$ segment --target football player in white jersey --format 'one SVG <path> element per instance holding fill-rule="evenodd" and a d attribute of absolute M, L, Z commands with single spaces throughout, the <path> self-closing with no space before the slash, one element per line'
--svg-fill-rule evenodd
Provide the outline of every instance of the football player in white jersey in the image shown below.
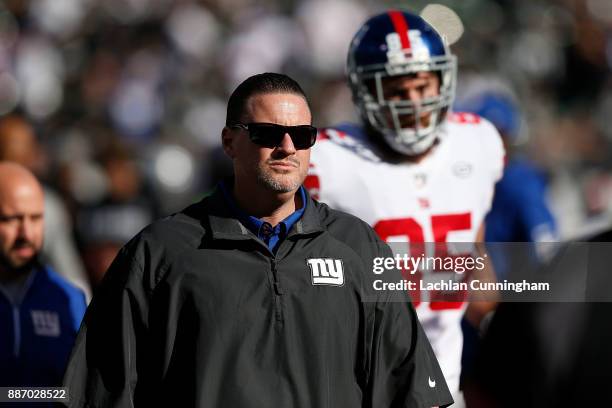
<path fill-rule="evenodd" d="M 451 113 L 456 79 L 456 59 L 439 33 L 421 17 L 405 11 L 391 10 L 369 19 L 354 36 L 348 54 L 348 75 L 353 98 L 363 120 L 363 126 L 346 124 L 322 130 L 312 152 L 310 174 L 305 184 L 315 198 L 359 217 L 371 224 L 382 238 L 388 241 L 421 242 L 481 242 L 483 238 L 483 220 L 490 207 L 495 184 L 503 171 L 504 151 L 499 134 L 489 122 L 474 115 Z M 417 311 L 440 363 L 451 391 L 458 392 L 463 338 L 460 323 L 464 314 L 475 326 L 495 302 L 478 302 L 467 306 L 464 294 L 455 294 L 454 302 L 426 302 L 436 296 L 428 293 L 411 292 Z"/>

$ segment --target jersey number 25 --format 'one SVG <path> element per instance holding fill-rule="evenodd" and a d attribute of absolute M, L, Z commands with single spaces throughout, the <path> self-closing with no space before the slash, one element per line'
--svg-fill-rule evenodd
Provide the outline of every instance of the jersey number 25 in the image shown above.
<path fill-rule="evenodd" d="M 449 233 L 453 231 L 469 230 L 472 226 L 471 213 L 431 215 L 431 230 L 433 234 L 435 252 L 434 256 L 443 258 L 449 256 L 445 245 Z M 413 217 L 381 220 L 374 225 L 375 230 L 382 240 L 387 242 L 396 238 L 405 239 L 411 243 L 417 243 L 421 244 L 425 241 L 423 228 Z M 467 291 L 448 292 L 430 291 L 430 299 L 445 299 L 445 301 L 434 301 L 429 303 L 429 307 L 433 310 L 458 309 L 462 307 L 463 303 L 467 297 Z M 417 282 L 422 279 L 422 271 L 415 271 L 411 274 L 407 271 L 402 271 L 405 279 Z M 410 256 L 415 257 L 422 255 L 423 245 L 410 245 Z M 410 292 L 414 306 L 418 306 L 421 302 L 421 294 L 418 290 Z"/>

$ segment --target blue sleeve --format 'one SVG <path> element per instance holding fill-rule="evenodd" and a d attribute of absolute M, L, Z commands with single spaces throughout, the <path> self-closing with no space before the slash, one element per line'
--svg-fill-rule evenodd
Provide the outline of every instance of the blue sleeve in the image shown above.
<path fill-rule="evenodd" d="M 555 241 L 558 239 L 556 223 L 546 201 L 546 189 L 545 182 L 540 175 L 534 169 L 530 177 L 522 177 L 522 182 L 517 184 L 522 191 L 520 205 L 518 209 L 520 218 L 528 241 L 532 242 Z"/>
<path fill-rule="evenodd" d="M 75 333 L 79 330 L 80 325 L 85 313 L 87 306 L 85 295 L 83 291 L 70 283 L 47 265 L 46 268 L 47 276 L 57 285 L 58 285 L 67 297 L 70 316 L 71 327 L 74 329 Z"/>
<path fill-rule="evenodd" d="M 511 160 L 505 170 L 503 177 L 496 186 L 494 199 L 491 210 L 486 219 L 486 242 L 532 242 L 557 241 L 557 227 L 553 216 L 546 201 L 546 184 L 544 179 L 537 169 L 524 160 Z"/>
<path fill-rule="evenodd" d="M 486 219 L 486 239 L 487 243 L 504 242 L 554 242 L 558 241 L 557 227 L 553 216 L 546 202 L 546 184 L 542 175 L 526 162 L 515 160 L 508 165 L 501 180 L 496 187 L 492 208 Z M 511 261 L 512 255 L 508 250 L 513 247 L 490 244 L 487 248 L 491 257 L 498 279 L 505 279 L 511 270 Z M 533 260 L 541 260 L 546 256 L 550 246 L 532 246 Z"/>
<path fill-rule="evenodd" d="M 87 307 L 86 300 L 84 293 L 79 289 L 74 288 L 77 292 L 70 296 L 70 305 L 71 319 L 74 330 L 78 332 L 81 323 L 85 313 Z"/>

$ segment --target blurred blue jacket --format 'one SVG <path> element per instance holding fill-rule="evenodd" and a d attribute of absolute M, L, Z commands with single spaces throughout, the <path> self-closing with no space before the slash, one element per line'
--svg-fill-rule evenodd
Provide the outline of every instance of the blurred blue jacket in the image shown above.
<path fill-rule="evenodd" d="M 546 181 L 544 175 L 527 160 L 519 158 L 513 158 L 506 165 L 502 179 L 496 185 L 492 207 L 486 219 L 486 226 L 485 241 L 490 242 L 549 242 L 557 240 L 557 229 L 555 221 L 546 201 Z"/>
<path fill-rule="evenodd" d="M 82 319 L 86 309 L 85 297 L 82 291 L 73 286 L 49 267 L 41 266 L 35 268 L 26 281 L 16 302 L 12 302 L 6 291 L 0 285 L 0 386 L 60 386 L 70 352 L 72 348 Z"/>

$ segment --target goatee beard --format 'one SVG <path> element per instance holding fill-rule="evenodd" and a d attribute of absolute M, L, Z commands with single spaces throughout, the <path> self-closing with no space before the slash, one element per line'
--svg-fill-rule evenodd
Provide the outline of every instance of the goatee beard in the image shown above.
<path fill-rule="evenodd" d="M 292 191 L 297 190 L 302 183 L 297 180 L 293 180 L 289 177 L 285 180 L 278 180 L 272 175 L 261 169 L 257 172 L 257 178 L 260 184 L 273 191 L 277 193 L 287 193 Z"/>
<path fill-rule="evenodd" d="M 259 179 L 261 183 L 271 190 L 278 193 L 287 193 L 296 190 L 300 184 L 294 183 L 288 184 L 282 183 L 270 177 L 267 177 L 263 174 Z"/>

